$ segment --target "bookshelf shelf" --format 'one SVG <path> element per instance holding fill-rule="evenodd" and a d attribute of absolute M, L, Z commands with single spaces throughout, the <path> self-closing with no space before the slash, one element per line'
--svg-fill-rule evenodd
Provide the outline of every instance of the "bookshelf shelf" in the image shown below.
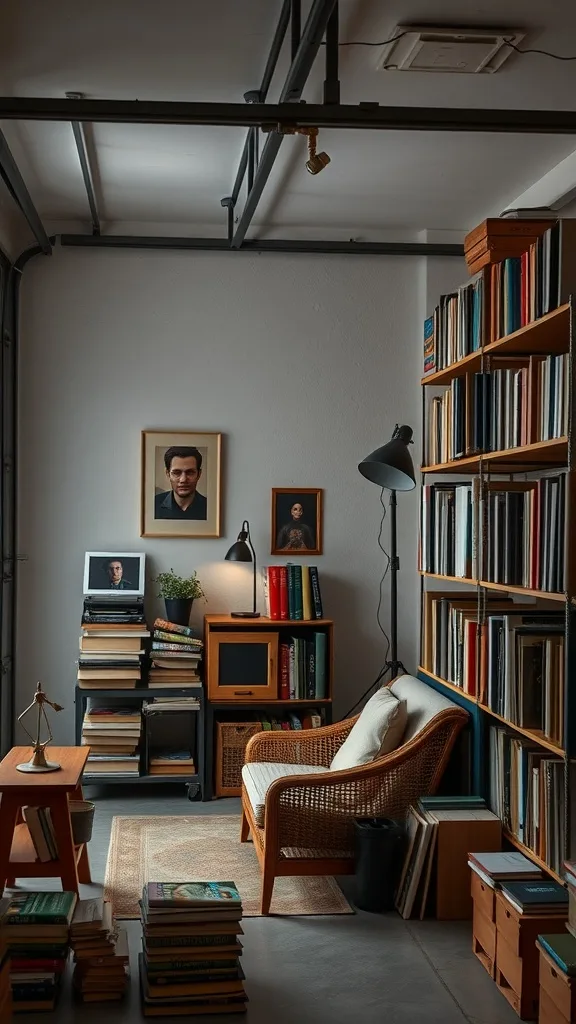
<path fill-rule="evenodd" d="M 519 840 L 509 829 L 504 826 L 502 832 L 504 839 L 534 862 L 547 874 L 564 886 L 566 881 L 558 874 L 542 859 L 533 851 Z"/>
<path fill-rule="evenodd" d="M 441 297 L 432 317 L 425 322 L 424 364 L 434 367 L 463 352 L 471 354 L 422 378 L 422 478 L 421 541 L 422 661 L 439 673 L 421 667 L 420 672 L 471 712 L 470 785 L 480 786 L 502 821 L 514 823 L 515 836 L 507 826 L 505 838 L 551 876 L 560 880 L 563 860 L 576 857 L 576 803 L 567 766 L 576 760 L 576 692 L 571 684 L 576 668 L 576 545 L 572 526 L 576 500 L 576 220 L 562 219 L 530 240 L 522 257 L 516 248 L 508 258 L 487 267 L 468 284 Z M 545 842 L 545 861 L 518 839 L 520 820 L 532 838 L 537 818 Z M 492 705 L 536 726 L 526 729 L 486 706 L 488 691 Z M 516 790 L 514 780 L 529 774 L 536 788 Z M 505 578 L 532 581 L 536 588 L 493 582 Z M 485 449 L 539 437 L 549 439 L 489 451 Z M 509 331 L 536 313 L 545 313 L 513 331 Z M 472 454 L 441 462 L 458 451 Z M 467 570 L 470 577 L 452 575 Z M 462 685 L 446 681 L 446 674 Z"/>
<path fill-rule="evenodd" d="M 477 371 L 481 368 L 483 357 L 487 356 L 520 354 L 525 355 L 544 353 L 560 354 L 568 351 L 567 337 L 570 318 L 570 303 L 565 303 L 556 309 L 510 334 L 489 343 L 482 348 L 445 368 L 422 377 L 420 382 L 424 386 L 439 386 L 449 383 L 454 377 Z"/>
<path fill-rule="evenodd" d="M 464 473 L 468 475 L 478 472 L 482 464 L 488 467 L 496 466 L 496 472 L 528 472 L 540 469 L 566 465 L 568 456 L 568 437 L 561 437 L 494 452 L 481 453 L 460 459 L 421 467 L 421 473 L 427 474 Z"/>

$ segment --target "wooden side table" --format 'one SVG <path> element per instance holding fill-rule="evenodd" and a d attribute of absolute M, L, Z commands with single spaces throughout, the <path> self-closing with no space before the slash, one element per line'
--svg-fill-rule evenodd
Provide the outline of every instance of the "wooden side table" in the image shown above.
<path fill-rule="evenodd" d="M 32 752 L 30 747 L 13 747 L 0 763 L 0 892 L 5 886 L 12 887 L 16 878 L 43 877 L 60 877 L 63 890 L 78 892 L 79 883 L 90 883 L 91 877 L 86 844 L 74 847 L 68 799 L 82 799 L 81 779 L 89 753 L 90 747 L 62 747 L 50 746 L 48 758 L 61 764 L 60 770 L 43 774 L 25 774 L 17 771 L 16 765 L 29 760 Z M 58 851 L 58 859 L 43 863 L 39 861 L 26 824 L 22 821 L 21 808 L 26 805 L 50 807 Z"/>

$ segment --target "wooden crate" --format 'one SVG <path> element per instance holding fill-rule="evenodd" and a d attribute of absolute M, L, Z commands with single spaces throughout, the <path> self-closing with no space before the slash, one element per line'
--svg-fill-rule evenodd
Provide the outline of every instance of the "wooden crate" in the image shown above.
<path fill-rule="evenodd" d="M 539 952 L 536 945 L 536 941 L 539 934 L 564 932 L 566 918 L 561 916 L 523 915 L 516 910 L 501 893 L 496 893 L 496 966 L 495 977 L 497 986 L 519 1016 L 525 1020 L 538 1020 L 539 984 Z"/>
<path fill-rule="evenodd" d="M 540 956 L 539 969 L 540 995 L 540 1014 L 539 1021 L 543 1024 L 568 1024 L 576 1018 L 576 979 L 566 975 L 554 961 L 552 957 L 537 943 Z"/>
<path fill-rule="evenodd" d="M 249 739 L 262 729 L 261 723 L 252 721 L 232 722 L 216 721 L 216 747 L 215 780 L 214 790 L 216 797 L 235 796 L 240 796 L 242 783 L 241 772 L 244 764 L 245 750 Z"/>

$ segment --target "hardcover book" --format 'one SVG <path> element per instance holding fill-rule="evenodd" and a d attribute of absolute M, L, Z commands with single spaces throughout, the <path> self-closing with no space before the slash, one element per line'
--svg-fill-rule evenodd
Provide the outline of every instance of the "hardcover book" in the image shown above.
<path fill-rule="evenodd" d="M 535 880 L 533 881 L 506 881 L 502 883 L 501 889 L 504 896 L 514 907 L 522 912 L 540 912 L 542 908 L 551 909 L 556 909 L 560 912 L 568 910 L 568 895 L 566 889 L 558 883 L 552 880 Z"/>
<path fill-rule="evenodd" d="M 77 900 L 77 893 L 67 892 L 26 892 L 12 896 L 7 907 L 2 915 L 1 926 L 8 925 L 12 926 L 37 924 L 48 925 L 69 925 L 73 915 Z"/>
<path fill-rule="evenodd" d="M 161 909 L 184 907 L 202 907 L 209 905 L 212 910 L 215 904 L 224 907 L 232 905 L 241 905 L 241 897 L 234 883 L 230 881 L 222 882 L 201 882 L 175 883 L 149 882 L 145 888 L 145 898 L 149 907 Z"/>

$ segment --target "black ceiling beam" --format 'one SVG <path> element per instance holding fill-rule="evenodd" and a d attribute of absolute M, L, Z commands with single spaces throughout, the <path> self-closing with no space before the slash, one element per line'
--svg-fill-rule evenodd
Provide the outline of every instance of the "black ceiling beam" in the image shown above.
<path fill-rule="evenodd" d="M 481 109 L 418 107 L 392 107 L 369 103 L 357 105 L 323 105 L 283 102 L 279 104 L 116 100 L 68 100 L 20 97 L 0 97 L 0 120 L 30 120 L 117 123 L 232 126 L 261 126 L 270 130 L 283 126 L 347 129 L 435 131 L 460 132 L 490 132 L 514 134 L 576 134 L 576 111 Z"/>
<path fill-rule="evenodd" d="M 306 22 L 302 30 L 297 51 L 292 62 L 279 98 L 280 104 L 296 104 L 301 95 L 323 40 L 327 25 L 335 7 L 336 0 L 313 0 Z M 235 249 L 242 245 L 281 146 L 284 136 L 274 131 L 268 138 L 262 152 L 252 187 L 248 195 L 232 239 L 232 245 Z"/>
<path fill-rule="evenodd" d="M 289 24 L 291 12 L 291 0 L 283 0 L 281 11 L 258 92 L 258 98 L 261 103 L 265 102 Z M 236 204 L 248 166 L 252 132 L 249 130 L 246 136 L 231 196 L 234 205 Z M 248 103 L 253 101 L 247 98 L 252 94 L 248 93 L 244 96 Z"/>
<path fill-rule="evenodd" d="M 79 159 L 84 184 L 92 219 L 92 227 L 94 234 L 100 234 L 101 228 L 97 205 L 95 188 L 84 126 L 81 122 L 72 120 L 71 125 Z M 66 93 L 68 99 L 81 99 L 83 94 L 77 93 Z"/>
<path fill-rule="evenodd" d="M 190 250 L 202 251 L 300 253 L 323 253 L 352 255 L 421 256 L 465 257 L 463 245 L 449 243 L 407 242 L 376 242 L 328 241 L 288 239 L 246 240 L 240 249 L 231 249 L 227 240 L 216 237 L 202 238 L 170 236 L 142 236 L 62 234 L 59 239 L 62 246 L 113 248 L 128 248 Z"/>
<path fill-rule="evenodd" d="M 23 214 L 35 238 L 43 253 L 49 255 L 53 249 L 47 234 L 3 133 L 0 130 L 0 175 L 13 198 Z"/>

